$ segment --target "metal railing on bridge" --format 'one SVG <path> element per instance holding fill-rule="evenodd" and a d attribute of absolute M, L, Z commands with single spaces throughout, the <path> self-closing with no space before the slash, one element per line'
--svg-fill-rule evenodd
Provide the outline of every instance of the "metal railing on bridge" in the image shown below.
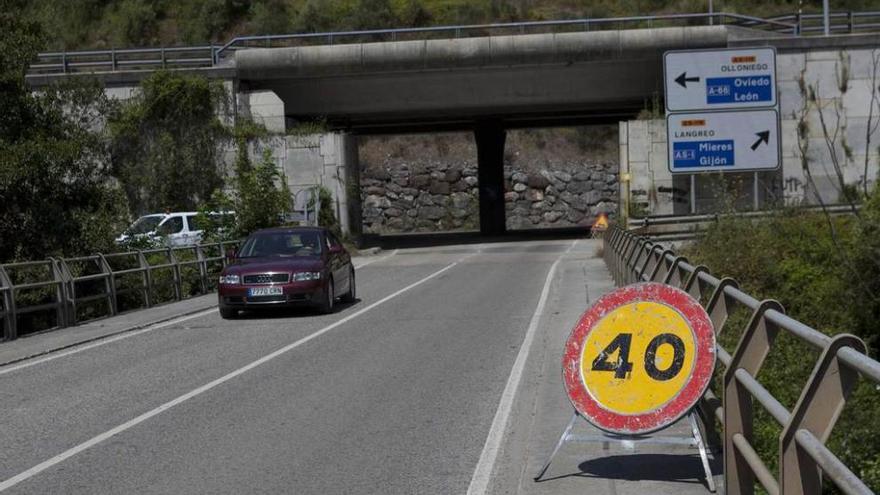
<path fill-rule="evenodd" d="M 125 311 L 183 299 L 191 295 L 209 293 L 216 285 L 216 276 L 226 263 L 226 250 L 239 241 L 230 241 L 181 247 L 171 247 L 69 258 L 61 258 L 38 261 L 0 264 L 0 340 L 11 340 L 21 335 L 23 318 L 30 318 L 27 331 L 67 327 L 89 320 L 116 315 Z M 35 325 L 32 318 L 38 318 L 41 324 Z"/>
<path fill-rule="evenodd" d="M 746 27 L 780 34 L 799 35 L 822 33 L 822 14 L 793 14 L 768 19 L 732 13 L 718 12 L 635 16 L 611 18 L 596 18 L 411 28 L 248 36 L 239 36 L 220 46 L 211 45 L 176 47 L 47 52 L 39 54 L 28 75 L 100 72 L 113 72 L 125 70 L 148 70 L 162 68 L 206 68 L 223 66 L 225 57 L 236 50 L 260 47 L 275 47 L 434 39 L 448 39 L 504 35 L 586 31 L 627 28 L 644 28 L 683 25 L 726 25 Z M 830 15 L 832 34 L 874 31 L 880 29 L 880 12 L 835 12 Z"/>
<path fill-rule="evenodd" d="M 867 494 L 874 493 L 825 444 L 852 391 L 862 378 L 880 386 L 880 362 L 867 357 L 865 344 L 857 337 L 847 334 L 829 336 L 786 315 L 781 305 L 773 300 L 759 300 L 740 290 L 735 279 L 714 277 L 705 266 L 694 266 L 683 257 L 644 237 L 614 226 L 604 234 L 604 259 L 617 285 L 623 285 L 645 281 L 662 282 L 682 289 L 701 301 L 713 322 L 716 334 L 720 335 L 733 312 L 744 309 L 752 313 L 735 349 L 728 351 L 719 342 L 716 352 L 723 378 L 720 400 L 711 389 L 706 392 L 702 405 L 711 423 L 712 415 L 722 426 L 726 494 L 753 494 L 756 479 L 770 494 L 821 494 L 823 475 L 846 494 Z M 795 407 L 790 411 L 756 379 L 778 335 L 783 332 L 821 353 Z M 757 401 L 782 428 L 778 443 L 779 472 L 778 479 L 756 453 L 753 431 L 755 412 L 752 401 Z"/>

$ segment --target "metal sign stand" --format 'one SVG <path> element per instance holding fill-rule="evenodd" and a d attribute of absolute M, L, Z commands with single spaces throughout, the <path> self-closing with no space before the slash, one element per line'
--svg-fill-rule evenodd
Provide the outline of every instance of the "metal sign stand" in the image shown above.
<path fill-rule="evenodd" d="M 641 444 L 664 445 L 682 445 L 696 447 L 699 451 L 706 480 L 709 490 L 715 494 L 716 488 L 709 464 L 707 449 L 699 428 L 698 419 L 696 410 L 692 409 L 687 416 L 690 422 L 692 432 L 692 436 L 666 437 L 634 436 L 626 436 L 609 433 L 593 434 L 572 434 L 571 431 L 580 415 L 576 410 L 542 469 L 534 478 L 535 482 L 539 482 L 548 469 L 554 458 L 564 444 L 576 442 L 583 443 L 617 443 L 623 448 L 629 450 L 636 450 L 636 446 Z"/>

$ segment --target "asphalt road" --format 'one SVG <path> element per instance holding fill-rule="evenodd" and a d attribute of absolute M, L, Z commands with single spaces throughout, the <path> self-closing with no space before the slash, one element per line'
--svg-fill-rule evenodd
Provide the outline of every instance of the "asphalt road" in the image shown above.
<path fill-rule="evenodd" d="M 410 249 L 358 261 L 358 301 L 326 316 L 303 310 L 267 313 L 232 321 L 222 320 L 215 309 L 63 353 L 0 367 L 0 481 L 4 493 L 212 493 L 384 494 L 405 493 L 567 493 L 570 489 L 616 493 L 621 488 L 580 466 L 584 452 L 568 450 L 551 471 L 558 481 L 535 484 L 528 475 L 540 466 L 570 412 L 558 376 L 559 345 L 588 302 L 612 286 L 603 264 L 595 256 L 598 242 L 565 240 Z M 701 493 L 700 471 L 685 467 L 687 483 L 665 486 L 667 493 Z M 660 489 L 649 480 L 629 487 L 633 489 Z"/>
<path fill-rule="evenodd" d="M 215 312 L 89 350 L 0 375 L 0 479 L 17 481 L 8 493 L 461 493 L 468 489 L 505 385 L 552 263 L 571 247 L 572 241 L 406 250 L 358 269 L 359 301 L 325 317 L 302 310 L 260 315 L 237 321 L 223 321 Z M 279 349 L 283 352 L 240 371 Z M 235 372 L 232 377 L 210 387 L 211 382 Z M 171 406 L 156 413 L 155 409 L 177 399 Z"/>

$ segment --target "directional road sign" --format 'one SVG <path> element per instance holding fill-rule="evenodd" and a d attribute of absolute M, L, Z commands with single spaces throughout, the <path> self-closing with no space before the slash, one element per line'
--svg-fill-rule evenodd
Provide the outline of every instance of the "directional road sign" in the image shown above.
<path fill-rule="evenodd" d="M 563 378 L 568 395 L 575 409 L 588 421 L 603 430 L 623 435 L 638 435 L 658 430 L 670 425 L 688 412 L 703 394 L 711 378 L 715 361 L 715 336 L 711 321 L 699 302 L 683 291 L 664 284 L 654 283 L 641 283 L 620 288 L 600 298 L 581 318 L 566 343 L 563 364 Z"/>
<path fill-rule="evenodd" d="M 669 51 L 664 56 L 665 88 L 666 109 L 671 112 L 726 109 L 775 107 L 777 103 L 775 48 L 763 48 L 711 50 Z"/>
<path fill-rule="evenodd" d="M 777 169 L 780 163 L 780 150 L 778 116 L 776 109 L 728 112 L 680 113 L 667 115 L 668 166 L 671 173 L 689 173 L 713 171 L 733 172 Z"/>

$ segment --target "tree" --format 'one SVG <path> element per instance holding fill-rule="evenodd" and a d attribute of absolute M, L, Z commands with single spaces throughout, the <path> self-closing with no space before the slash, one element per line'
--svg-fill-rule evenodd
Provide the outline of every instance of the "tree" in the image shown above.
<path fill-rule="evenodd" d="M 225 91 L 221 84 L 201 77 L 161 71 L 153 74 L 143 81 L 140 94 L 122 106 L 108 121 L 112 139 L 111 154 L 114 174 L 122 183 L 133 214 L 140 214 L 165 210 L 191 210 L 209 199 L 215 190 L 223 186 L 222 145 L 230 137 L 218 117 L 225 100 Z"/>
<path fill-rule="evenodd" d="M 216 190 L 210 199 L 199 208 L 200 213 L 196 220 L 199 228 L 205 230 L 205 238 L 211 240 L 241 239 L 258 229 L 280 226 L 291 211 L 292 199 L 286 178 L 276 164 L 270 148 L 263 149 L 261 160 L 255 164 L 251 163 L 249 150 L 251 145 L 266 135 L 265 129 L 251 122 L 242 122 L 233 130 L 237 155 L 235 166 L 235 175 L 229 179 L 227 191 Z M 226 215 L 211 215 L 218 212 L 234 212 L 234 216 Z"/>
<path fill-rule="evenodd" d="M 37 259 L 52 255 L 71 255 L 109 249 L 125 218 L 124 199 L 108 174 L 105 140 L 100 131 L 102 118 L 110 104 L 96 83 L 73 81 L 34 93 L 28 87 L 24 78 L 28 65 L 43 44 L 44 36 L 37 24 L 20 20 L 13 9 L 3 9 L 0 15 L 0 157 L 0 260 Z"/>

